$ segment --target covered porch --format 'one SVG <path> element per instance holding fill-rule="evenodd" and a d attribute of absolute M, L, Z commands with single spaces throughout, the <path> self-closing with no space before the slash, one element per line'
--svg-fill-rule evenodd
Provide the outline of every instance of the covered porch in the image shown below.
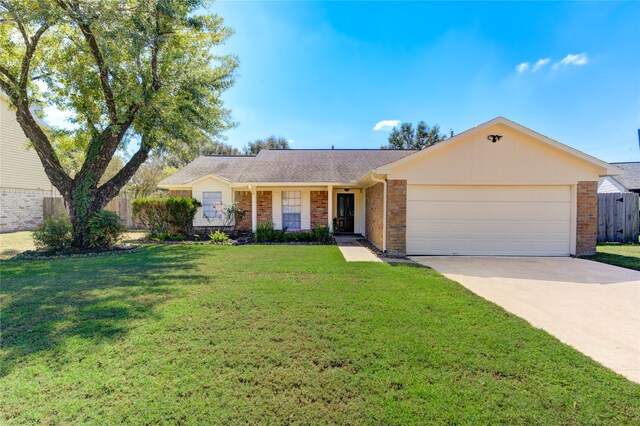
<path fill-rule="evenodd" d="M 315 185 L 277 184 L 251 184 L 233 187 L 233 201 L 242 209 L 248 212 L 239 225 L 240 229 L 255 231 L 260 224 L 267 223 L 272 223 L 276 229 L 299 230 L 310 230 L 317 226 L 327 226 L 332 232 L 345 233 L 365 234 L 365 214 L 366 192 L 362 186 L 350 184 L 319 184 Z"/>

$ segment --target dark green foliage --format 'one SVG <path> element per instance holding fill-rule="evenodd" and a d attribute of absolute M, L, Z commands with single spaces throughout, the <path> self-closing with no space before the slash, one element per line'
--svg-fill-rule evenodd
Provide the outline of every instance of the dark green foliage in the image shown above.
<path fill-rule="evenodd" d="M 248 155 L 254 155 L 258 154 L 261 150 L 266 149 L 290 149 L 289 143 L 287 139 L 282 137 L 277 137 L 272 135 L 264 139 L 258 139 L 252 142 L 249 142 L 247 146 L 244 149 L 244 153 Z"/>
<path fill-rule="evenodd" d="M 161 198 L 143 198 L 132 201 L 132 211 L 135 220 L 143 225 L 149 232 L 149 237 L 156 236 L 160 233 L 166 232 L 175 233 L 191 233 L 194 218 L 198 208 L 201 207 L 201 203 L 192 197 L 165 197 Z"/>
<path fill-rule="evenodd" d="M 447 135 L 440 133 L 440 129 L 438 125 L 431 127 L 427 125 L 424 121 L 420 121 L 414 130 L 412 124 L 407 122 L 401 124 L 400 127 L 394 127 L 388 138 L 388 145 L 382 147 L 382 149 L 420 150 L 428 147 L 447 138 Z"/>
<path fill-rule="evenodd" d="M 317 242 L 326 243 L 331 241 L 331 233 L 327 227 L 323 226 L 317 226 L 311 231 L 304 231 L 288 232 L 285 230 L 276 230 L 272 223 L 259 224 L 254 235 L 255 242 Z"/>
<path fill-rule="evenodd" d="M 59 218 L 49 215 L 44 219 L 43 224 L 38 227 L 33 233 L 33 239 L 36 247 L 49 250 L 50 251 L 59 251 L 67 249 L 70 247 L 73 240 L 72 230 L 72 226 L 68 216 L 64 215 Z"/>
<path fill-rule="evenodd" d="M 92 247 L 108 247 L 116 243 L 121 238 L 125 228 L 120 217 L 114 212 L 106 210 L 99 210 L 90 217 L 87 226 L 89 243 L 88 245 Z"/>
<path fill-rule="evenodd" d="M 332 236 L 330 229 L 326 226 L 317 226 L 312 229 L 312 231 L 313 237 L 315 241 L 322 242 L 328 242 L 331 240 Z"/>

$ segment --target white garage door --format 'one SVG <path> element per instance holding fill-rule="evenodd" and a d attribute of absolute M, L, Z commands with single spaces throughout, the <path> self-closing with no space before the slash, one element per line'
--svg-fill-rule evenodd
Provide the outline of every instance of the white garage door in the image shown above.
<path fill-rule="evenodd" d="M 409 185 L 407 189 L 407 253 L 415 255 L 500 255 L 529 256 L 567 256 L 570 252 L 571 228 L 570 186 L 445 186 Z"/>

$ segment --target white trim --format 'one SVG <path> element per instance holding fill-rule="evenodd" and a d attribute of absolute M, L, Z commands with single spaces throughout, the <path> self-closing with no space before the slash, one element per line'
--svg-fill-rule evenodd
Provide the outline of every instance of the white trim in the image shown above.
<path fill-rule="evenodd" d="M 327 214 L 328 226 L 330 231 L 333 232 L 333 186 L 331 185 L 327 185 L 328 199 L 327 210 Z"/>
<path fill-rule="evenodd" d="M 570 185 L 570 203 L 571 209 L 570 228 L 571 226 L 570 235 L 570 255 L 575 256 L 577 248 L 577 184 Z"/>
<path fill-rule="evenodd" d="M 604 169 L 604 173 L 600 173 L 600 176 L 615 175 L 623 174 L 622 168 L 610 164 L 563 144 L 507 119 L 503 117 L 498 117 L 487 122 L 460 133 L 420 151 L 414 153 L 404 157 L 396 161 L 377 168 L 373 172 L 379 174 L 389 174 L 393 168 L 424 155 L 431 153 L 444 148 L 462 139 L 486 129 L 497 124 L 501 124 L 516 130 L 551 146 L 590 163 Z"/>
<path fill-rule="evenodd" d="M 357 182 L 235 182 L 230 185 L 233 187 L 242 187 L 259 185 L 262 187 L 296 187 L 300 186 L 307 187 L 325 187 L 328 185 L 337 186 L 346 186 L 352 188 L 362 188 Z"/>
<path fill-rule="evenodd" d="M 252 230 L 254 233 L 257 229 L 257 188 L 255 187 L 250 187 L 252 199 L 252 209 L 251 213 L 252 219 Z"/>

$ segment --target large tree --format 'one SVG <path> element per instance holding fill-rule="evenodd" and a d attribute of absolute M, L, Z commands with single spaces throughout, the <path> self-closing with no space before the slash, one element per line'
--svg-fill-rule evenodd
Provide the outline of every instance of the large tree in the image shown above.
<path fill-rule="evenodd" d="M 446 134 L 441 133 L 438 124 L 431 127 L 427 125 L 424 121 L 420 121 L 417 125 L 415 129 L 411 123 L 405 122 L 398 127 L 394 127 L 388 137 L 388 144 L 382 147 L 382 149 L 419 150 L 426 148 L 447 138 Z"/>
<path fill-rule="evenodd" d="M 282 137 L 277 137 L 272 135 L 264 139 L 258 139 L 252 142 L 249 142 L 247 146 L 244 149 L 244 153 L 248 155 L 256 155 L 260 150 L 265 149 L 290 149 L 289 143 L 287 139 Z"/>
<path fill-rule="evenodd" d="M 236 62 L 235 57 L 216 55 L 213 49 L 225 41 L 231 32 L 217 15 L 202 13 L 206 4 L 199 0 L 0 0 L 0 89 L 7 94 L 15 110 L 17 120 L 39 157 L 49 178 L 68 204 L 73 225 L 75 246 L 86 245 L 86 223 L 93 213 L 105 206 L 131 178 L 152 152 L 188 151 L 209 143 L 217 134 L 233 125 L 220 99 L 221 93 L 232 85 Z M 39 126 L 33 111 L 44 104 L 69 112 L 72 117 L 70 129 L 47 130 Z M 82 163 L 73 175 L 65 169 L 56 151 L 62 140 L 80 152 Z M 102 179 L 117 150 L 125 148 L 134 151 L 122 168 L 106 181 Z"/>

